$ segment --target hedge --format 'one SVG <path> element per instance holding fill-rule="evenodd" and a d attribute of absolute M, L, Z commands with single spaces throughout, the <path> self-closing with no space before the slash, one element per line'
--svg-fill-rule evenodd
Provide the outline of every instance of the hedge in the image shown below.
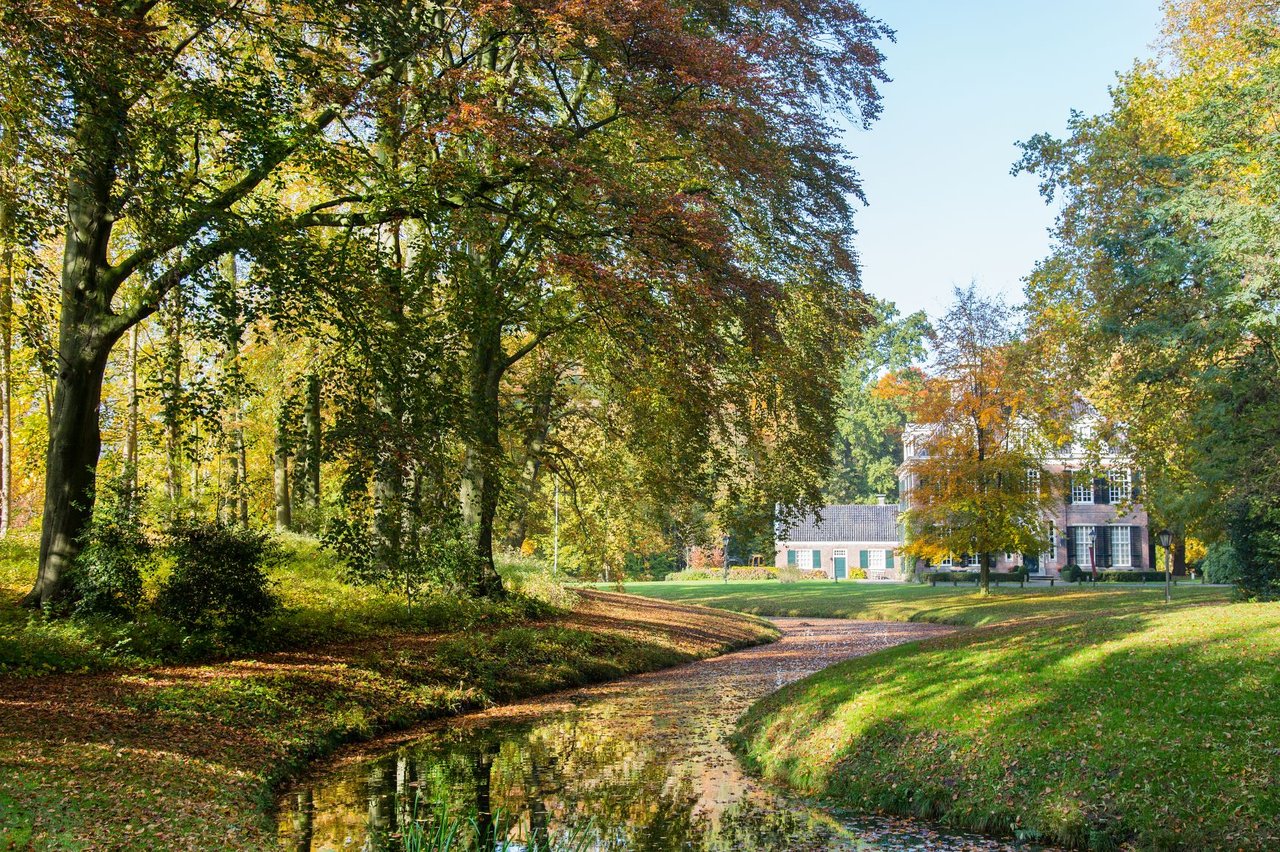
<path fill-rule="evenodd" d="M 926 578 L 934 585 L 938 582 L 945 582 L 949 581 L 955 584 L 961 582 L 971 582 L 976 583 L 980 581 L 980 571 L 938 571 L 925 574 Z M 989 575 L 991 583 L 996 584 L 1003 582 L 1011 582 L 1024 583 L 1028 575 L 1026 571 L 1002 572 L 991 571 Z"/>

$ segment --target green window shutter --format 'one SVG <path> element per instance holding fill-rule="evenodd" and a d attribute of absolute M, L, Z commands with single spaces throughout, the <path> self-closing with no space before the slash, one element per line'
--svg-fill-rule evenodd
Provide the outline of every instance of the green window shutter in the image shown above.
<path fill-rule="evenodd" d="M 860 566 L 865 572 L 869 566 L 869 555 L 867 550 L 860 550 L 859 553 Z"/>
<path fill-rule="evenodd" d="M 885 563 L 888 570 L 894 570 L 894 551 L 890 549 L 885 551 Z"/>
<path fill-rule="evenodd" d="M 812 557 L 812 563 L 811 567 L 816 570 L 822 570 L 822 551 L 819 549 L 814 549 Z"/>
<path fill-rule="evenodd" d="M 788 548 L 787 553 L 787 565 L 794 568 L 797 564 L 797 551 Z"/>

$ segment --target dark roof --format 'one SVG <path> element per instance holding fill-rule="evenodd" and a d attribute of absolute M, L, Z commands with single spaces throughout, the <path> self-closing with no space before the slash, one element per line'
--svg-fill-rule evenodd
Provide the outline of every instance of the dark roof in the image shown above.
<path fill-rule="evenodd" d="M 782 541 L 810 541 L 849 542 L 872 541 L 901 541 L 901 531 L 898 521 L 900 510 L 897 504 L 883 505 L 837 505 L 824 507 L 820 510 L 821 522 L 811 514 L 799 520 L 788 528 L 784 526 L 779 537 Z"/>

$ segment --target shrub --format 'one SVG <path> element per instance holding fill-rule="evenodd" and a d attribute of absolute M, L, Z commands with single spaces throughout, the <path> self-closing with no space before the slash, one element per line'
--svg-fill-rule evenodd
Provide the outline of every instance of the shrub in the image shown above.
<path fill-rule="evenodd" d="M 1166 579 L 1163 571 L 1108 570 L 1102 570 L 1097 574 L 1100 582 L 1162 582 Z"/>
<path fill-rule="evenodd" d="M 672 581 L 695 581 L 724 580 L 724 575 L 722 569 L 695 569 L 691 568 L 666 574 L 665 580 Z M 766 566 L 746 567 L 731 568 L 728 580 L 763 580 L 779 578 L 780 573 L 778 569 Z"/>
<path fill-rule="evenodd" d="M 1237 583 L 1242 573 L 1242 568 L 1238 554 L 1232 544 L 1228 542 L 1219 542 L 1209 546 L 1202 564 L 1202 568 L 1208 581 L 1212 583 Z"/>
<path fill-rule="evenodd" d="M 184 522 L 169 529 L 167 550 L 174 560 L 173 569 L 159 589 L 155 604 L 158 613 L 174 621 L 188 631 L 226 631 L 237 637 L 248 633 L 277 608 L 278 603 L 266 571 L 281 559 L 279 549 L 267 533 L 254 531 L 241 526 L 230 526 L 215 522 Z"/>
<path fill-rule="evenodd" d="M 153 547 L 140 524 L 137 508 L 140 497 L 124 477 L 108 485 L 96 502 L 93 518 L 82 540 L 82 548 L 68 573 L 65 602 L 76 616 L 104 616 L 130 619 L 135 613 L 143 597 L 143 570 L 153 563 Z"/>
<path fill-rule="evenodd" d="M 1061 576 L 1064 581 L 1071 582 L 1077 582 L 1085 575 L 1079 565 L 1069 564 L 1062 569 Z"/>
<path fill-rule="evenodd" d="M 868 575 L 866 571 L 860 567 L 852 567 L 847 570 L 847 579 L 853 580 L 866 579 Z"/>
<path fill-rule="evenodd" d="M 1231 542 L 1236 554 L 1238 571 L 1235 582 L 1242 595 L 1251 599 L 1270 600 L 1280 598 L 1280 499 L 1269 496 L 1254 496 L 1236 500 L 1231 507 L 1228 525 Z"/>
<path fill-rule="evenodd" d="M 670 581 L 703 581 L 719 578 L 708 571 L 701 569 L 683 569 L 683 570 L 671 572 L 665 576 L 665 580 Z"/>
<path fill-rule="evenodd" d="M 824 571 L 816 569 L 800 569 L 794 566 L 784 566 L 786 567 L 776 569 L 776 574 L 779 581 L 783 583 L 791 583 L 803 580 L 825 580 L 829 579 Z"/>

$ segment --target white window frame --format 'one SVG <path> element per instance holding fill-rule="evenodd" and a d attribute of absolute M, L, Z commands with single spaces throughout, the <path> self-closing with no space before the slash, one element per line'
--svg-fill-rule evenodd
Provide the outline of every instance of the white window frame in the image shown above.
<path fill-rule="evenodd" d="M 1041 554 L 1041 569 L 1052 562 L 1056 561 L 1057 539 L 1055 522 L 1051 520 L 1048 523 L 1048 534 L 1049 548 Z"/>
<path fill-rule="evenodd" d="M 872 572 L 878 572 L 882 574 L 887 570 L 887 564 L 886 551 L 882 549 L 870 549 L 868 552 L 868 575 Z"/>
<path fill-rule="evenodd" d="M 1029 468 L 1026 475 L 1028 490 L 1031 493 L 1038 493 L 1040 489 L 1041 477 L 1041 471 L 1037 468 Z"/>
<path fill-rule="evenodd" d="M 1076 505 L 1089 505 L 1094 504 L 1093 478 L 1083 471 L 1073 471 L 1071 475 L 1071 504 Z"/>
<path fill-rule="evenodd" d="M 1089 534 L 1093 527 L 1086 525 L 1074 527 L 1076 564 L 1082 568 L 1088 569 L 1091 565 L 1090 554 L 1090 538 Z M 1096 564 L 1096 553 L 1092 563 Z"/>
<path fill-rule="evenodd" d="M 938 567 L 943 567 L 950 568 L 954 566 L 954 554 L 949 554 L 938 562 Z"/>
<path fill-rule="evenodd" d="M 812 570 L 814 567 L 812 563 L 813 559 L 813 548 L 797 548 L 797 555 L 796 568 L 800 570 Z"/>
<path fill-rule="evenodd" d="M 1132 539 L 1132 532 L 1131 525 L 1110 525 L 1111 566 L 1117 568 L 1133 568 Z"/>
<path fill-rule="evenodd" d="M 968 554 L 965 563 L 965 568 L 980 568 L 980 556 L 977 554 Z"/>
<path fill-rule="evenodd" d="M 1132 491 L 1132 474 L 1128 468 L 1109 470 L 1108 475 L 1109 496 L 1111 504 L 1118 504 L 1130 499 Z"/>

